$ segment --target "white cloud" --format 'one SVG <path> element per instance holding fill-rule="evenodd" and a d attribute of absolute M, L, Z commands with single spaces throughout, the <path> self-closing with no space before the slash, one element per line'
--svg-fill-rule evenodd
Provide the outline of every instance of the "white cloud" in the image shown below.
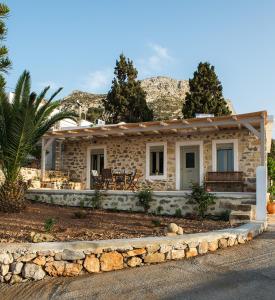
<path fill-rule="evenodd" d="M 85 79 L 84 78 L 83 88 L 91 92 L 105 92 L 110 88 L 113 75 L 113 71 L 112 70 L 108 68 L 109 69 L 98 70 L 89 73 Z"/>
<path fill-rule="evenodd" d="M 140 74 L 144 76 L 148 76 L 153 74 L 156 72 L 163 70 L 167 65 L 173 61 L 173 58 L 169 55 L 168 50 L 168 49 L 164 47 L 154 43 L 150 43 L 149 46 L 152 52 L 152 54 L 147 58 L 145 58 L 138 60 L 138 69 Z"/>

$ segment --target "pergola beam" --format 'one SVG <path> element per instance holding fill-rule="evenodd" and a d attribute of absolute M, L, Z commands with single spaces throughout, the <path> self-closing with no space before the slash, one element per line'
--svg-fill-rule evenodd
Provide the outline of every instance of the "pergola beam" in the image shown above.
<path fill-rule="evenodd" d="M 168 125 L 164 127 L 160 124 L 146 125 L 142 123 L 135 126 L 129 126 L 127 130 L 127 134 L 137 134 L 137 132 L 141 132 L 141 133 L 157 131 L 177 129 L 178 130 L 184 130 L 193 129 L 194 131 L 206 127 L 211 127 L 216 128 L 220 126 L 239 126 L 240 122 L 247 124 L 249 123 L 252 127 L 251 123 L 258 122 L 260 121 L 261 117 L 253 117 L 245 119 L 243 122 L 239 118 L 237 122 L 234 118 L 223 120 L 215 120 L 214 118 L 212 122 L 205 120 L 193 122 L 189 122 L 183 119 L 182 122 L 172 122 L 168 124 Z M 78 133 L 72 134 L 67 133 L 69 132 L 64 131 L 59 134 L 64 137 L 76 136 L 77 137 L 90 135 L 93 136 L 104 137 L 103 130 L 97 129 L 93 129 L 94 131 L 90 133 L 89 131 L 78 131 Z M 116 135 L 123 130 L 118 127 L 110 127 L 108 131 L 108 136 Z M 49 132 L 46 136 L 51 137 L 53 133 Z"/>
<path fill-rule="evenodd" d="M 244 126 L 250 131 L 258 138 L 256 139 L 260 139 L 261 137 L 261 132 L 260 132 L 253 127 L 250 123 L 242 121 L 242 122 L 239 123 Z"/>

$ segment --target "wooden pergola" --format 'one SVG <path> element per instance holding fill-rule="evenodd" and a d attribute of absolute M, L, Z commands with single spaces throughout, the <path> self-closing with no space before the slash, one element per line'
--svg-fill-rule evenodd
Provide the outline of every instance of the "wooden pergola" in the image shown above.
<path fill-rule="evenodd" d="M 123 123 L 90 127 L 77 127 L 62 129 L 53 129 L 47 132 L 42 139 L 41 173 L 42 180 L 44 178 L 45 170 L 45 158 L 47 149 L 50 147 L 54 140 L 62 140 L 67 139 L 71 140 L 80 138 L 84 138 L 90 139 L 94 137 L 101 138 L 128 136 L 134 136 L 171 134 L 184 135 L 198 133 L 202 133 L 210 131 L 217 131 L 229 129 L 242 129 L 244 128 L 250 131 L 256 138 L 260 140 L 261 165 L 264 165 L 266 160 L 266 147 L 266 125 L 268 121 L 267 112 L 265 111 L 251 113 L 218 117 L 210 117 L 172 120 L 134 123 Z"/>

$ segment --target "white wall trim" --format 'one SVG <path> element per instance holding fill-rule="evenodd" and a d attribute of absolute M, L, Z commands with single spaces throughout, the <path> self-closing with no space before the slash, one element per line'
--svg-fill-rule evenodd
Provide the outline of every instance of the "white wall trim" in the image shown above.
<path fill-rule="evenodd" d="M 233 143 L 234 169 L 235 172 L 239 171 L 239 167 L 238 150 L 238 139 L 222 139 L 220 140 L 212 140 L 212 171 L 215 172 L 217 171 L 217 144 Z"/>
<path fill-rule="evenodd" d="M 108 167 L 107 166 L 107 146 L 105 145 L 92 145 L 88 147 L 87 148 L 86 166 L 86 188 L 89 189 L 90 189 L 90 181 L 91 177 L 90 175 L 91 169 L 90 171 L 91 165 L 91 151 L 95 149 L 103 149 L 104 151 L 104 168 Z"/>
<path fill-rule="evenodd" d="M 151 143 L 146 143 L 146 163 L 145 161 L 146 167 L 146 180 L 163 180 L 167 179 L 167 142 L 149 142 Z M 164 174 L 162 175 L 158 175 L 150 176 L 150 147 L 152 147 L 153 146 L 164 146 Z"/>
<path fill-rule="evenodd" d="M 199 141 L 192 141 L 176 142 L 175 153 L 175 158 L 176 156 L 175 162 L 176 170 L 176 190 L 180 190 L 180 147 L 185 146 L 199 146 L 200 163 L 199 174 L 200 172 L 199 178 L 200 176 L 200 182 L 201 186 L 203 184 L 204 172 L 204 166 L 203 147 L 203 141 L 201 140 Z"/>

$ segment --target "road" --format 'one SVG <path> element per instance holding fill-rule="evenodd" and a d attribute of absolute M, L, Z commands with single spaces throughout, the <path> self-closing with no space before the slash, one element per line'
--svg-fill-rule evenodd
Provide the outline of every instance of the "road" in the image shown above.
<path fill-rule="evenodd" d="M 188 260 L 174 261 L 166 263 L 131 269 L 74 278 L 59 278 L 49 279 L 38 282 L 9 286 L 4 284 L 0 285 L 0 299 L 29 299 L 37 299 L 41 300 L 48 299 L 56 300 L 75 299 L 194 299 L 250 299 L 275 299 L 275 223 L 270 225 L 268 231 L 247 244 L 221 250 Z"/>

